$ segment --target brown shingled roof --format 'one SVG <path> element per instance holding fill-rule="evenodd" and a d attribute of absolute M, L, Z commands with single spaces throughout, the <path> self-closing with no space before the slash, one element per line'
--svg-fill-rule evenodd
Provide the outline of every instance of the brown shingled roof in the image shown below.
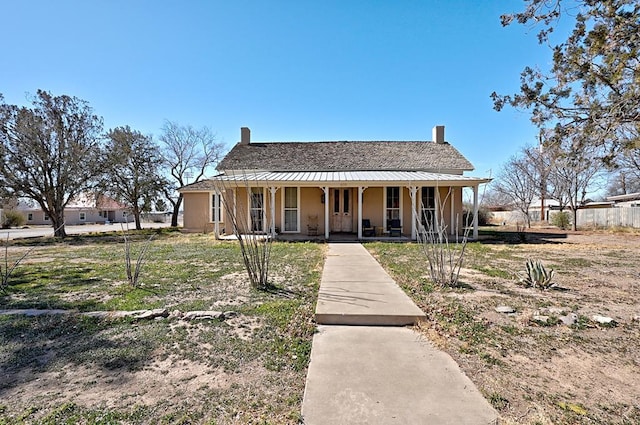
<path fill-rule="evenodd" d="M 425 171 L 448 170 L 471 171 L 474 166 L 450 144 L 421 141 L 335 141 L 333 142 L 275 142 L 242 144 L 238 143 L 219 164 L 218 170 L 320 171 L 373 170 L 392 170 L 403 171 L 418 170 Z"/>

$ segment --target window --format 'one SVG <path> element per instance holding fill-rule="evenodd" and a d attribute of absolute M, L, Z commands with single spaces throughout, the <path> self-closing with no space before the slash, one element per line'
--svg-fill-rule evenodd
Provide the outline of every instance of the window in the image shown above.
<path fill-rule="evenodd" d="M 222 196 L 217 193 L 213 193 L 211 199 L 211 221 L 215 223 L 216 222 L 222 222 L 222 211 L 221 207 L 222 203 Z"/>
<path fill-rule="evenodd" d="M 299 192 L 299 188 L 295 187 L 284 187 L 284 232 L 299 232 L 299 210 L 298 206 Z"/>
<path fill-rule="evenodd" d="M 49 215 L 45 213 L 44 216 L 44 221 L 49 221 L 50 219 Z"/>
<path fill-rule="evenodd" d="M 421 223 L 427 231 L 431 231 L 435 230 L 436 224 L 436 212 L 435 191 L 435 187 L 421 187 L 421 203 L 420 207 L 421 213 Z"/>
<path fill-rule="evenodd" d="M 400 187 L 386 187 L 386 202 L 385 206 L 386 210 L 386 221 L 388 222 L 394 219 L 400 219 L 401 216 L 400 211 Z"/>
<path fill-rule="evenodd" d="M 264 195 L 263 188 L 251 188 L 250 195 L 250 213 L 251 227 L 253 231 L 264 231 Z"/>
<path fill-rule="evenodd" d="M 81 221 L 85 221 L 86 219 L 86 213 L 84 212 L 80 212 L 79 215 L 79 220 Z"/>
<path fill-rule="evenodd" d="M 33 221 L 33 213 L 28 213 L 27 216 L 27 220 L 29 221 Z"/>

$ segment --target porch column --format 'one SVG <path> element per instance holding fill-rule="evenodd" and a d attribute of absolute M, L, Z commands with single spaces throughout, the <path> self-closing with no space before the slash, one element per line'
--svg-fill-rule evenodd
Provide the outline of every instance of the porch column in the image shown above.
<path fill-rule="evenodd" d="M 357 219 L 358 227 L 358 239 L 362 238 L 362 202 L 363 194 L 367 187 L 359 187 L 358 190 L 358 221 Z"/>
<path fill-rule="evenodd" d="M 220 218 L 218 215 L 218 210 L 216 207 L 213 194 L 214 195 L 215 193 L 218 197 L 219 196 L 217 192 L 210 192 L 209 194 L 209 198 L 211 206 L 210 211 L 213 211 L 213 215 L 212 219 L 214 222 L 214 235 L 215 239 L 219 239 L 219 224 Z M 220 198 L 220 208 L 222 208 L 222 202 Z"/>
<path fill-rule="evenodd" d="M 325 235 L 325 239 L 329 240 L 329 202 L 330 204 L 329 197 L 329 188 L 327 186 L 320 188 L 323 190 L 325 198 L 325 202 L 324 223 Z"/>
<path fill-rule="evenodd" d="M 449 232 L 452 236 L 455 235 L 456 237 L 456 242 L 458 239 L 457 240 L 458 233 L 457 224 L 455 220 L 455 208 L 454 210 L 455 204 L 455 191 L 453 187 L 449 187 L 450 205 L 450 232 Z"/>
<path fill-rule="evenodd" d="M 418 187 L 414 186 L 410 186 L 409 189 L 411 197 L 412 218 L 411 221 L 411 239 L 416 241 L 417 237 L 417 218 L 418 218 L 416 210 L 417 204 L 416 198 Z"/>
<path fill-rule="evenodd" d="M 270 225 L 270 234 L 273 238 L 275 235 L 275 196 L 278 189 L 278 188 L 273 186 L 268 188 L 268 189 L 270 193 L 270 212 L 271 216 Z"/>
<path fill-rule="evenodd" d="M 473 204 L 474 202 L 473 209 L 473 238 L 476 239 L 478 238 L 478 185 L 474 186 L 473 187 Z"/>
<path fill-rule="evenodd" d="M 234 219 L 232 220 L 233 228 L 233 232 L 234 234 L 238 234 L 237 223 L 237 196 L 236 191 L 235 189 L 231 189 L 232 193 L 233 207 L 233 215 Z"/>

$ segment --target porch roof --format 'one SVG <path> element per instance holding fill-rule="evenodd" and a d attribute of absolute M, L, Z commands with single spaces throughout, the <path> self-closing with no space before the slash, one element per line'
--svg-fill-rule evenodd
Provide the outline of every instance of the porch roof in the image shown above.
<path fill-rule="evenodd" d="M 180 189 L 181 192 L 194 192 L 214 190 L 217 183 L 238 185 L 248 183 L 261 186 L 292 184 L 298 186 L 338 185 L 342 186 L 351 185 L 355 186 L 366 185 L 405 185 L 426 186 L 430 185 L 465 186 L 473 186 L 490 182 L 491 178 L 485 178 L 421 171 L 308 171 L 288 172 L 259 171 L 255 172 L 220 174 L 210 179 L 187 185 Z"/>

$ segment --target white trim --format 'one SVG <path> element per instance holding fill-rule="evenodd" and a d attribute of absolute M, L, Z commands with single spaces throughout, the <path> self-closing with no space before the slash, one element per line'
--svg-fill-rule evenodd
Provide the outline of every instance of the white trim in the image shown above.
<path fill-rule="evenodd" d="M 283 186 L 283 189 L 281 193 L 281 216 L 282 220 L 281 233 L 300 233 L 300 220 L 301 216 L 300 209 L 300 198 L 301 192 L 299 186 Z M 286 230 L 287 225 L 286 220 L 286 210 L 296 210 L 297 219 L 296 226 L 297 226 L 295 230 Z M 296 208 L 286 208 L 286 193 L 287 189 L 296 189 Z"/>
<path fill-rule="evenodd" d="M 399 211 L 399 219 L 402 227 L 404 226 L 403 219 L 403 198 L 404 186 L 396 186 L 392 185 L 390 186 L 384 186 L 383 195 L 382 205 L 383 209 L 383 231 L 387 232 L 387 209 L 388 211 L 387 204 L 387 192 L 388 188 L 393 187 L 397 187 L 399 190 L 399 208 L 397 208 Z M 396 209 L 395 207 L 391 209 Z"/>
<path fill-rule="evenodd" d="M 209 223 L 220 223 L 224 222 L 223 199 L 221 193 L 216 191 L 214 192 L 210 192 L 209 197 Z M 219 204 L 217 209 L 218 211 L 218 216 L 216 221 L 214 210 L 214 205 L 213 198 L 214 196 L 218 198 L 218 202 Z"/>
<path fill-rule="evenodd" d="M 247 192 L 247 215 L 248 213 L 247 221 L 253 231 L 253 222 L 251 217 L 251 213 L 253 209 L 251 199 L 253 193 L 253 189 L 258 189 L 262 190 L 262 203 L 261 207 L 262 213 L 262 229 L 257 229 L 254 231 L 266 232 L 265 226 L 266 222 L 266 204 L 265 187 L 259 186 L 251 186 Z"/>

